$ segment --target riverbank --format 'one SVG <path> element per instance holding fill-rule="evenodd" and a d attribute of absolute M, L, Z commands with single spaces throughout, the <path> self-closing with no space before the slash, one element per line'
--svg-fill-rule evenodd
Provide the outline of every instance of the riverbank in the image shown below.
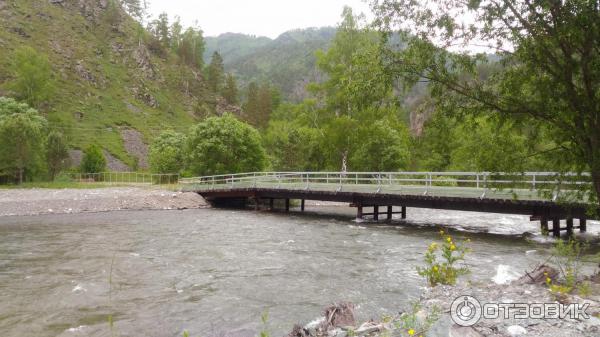
<path fill-rule="evenodd" d="M 109 187 L 107 188 L 73 189 L 43 189 L 39 188 L 27 189 L 12 189 L 0 190 L 0 216 L 12 216 L 98 212 L 122 210 L 154 210 L 187 209 L 207 207 L 206 201 L 196 193 L 190 192 L 178 192 L 152 187 Z"/>
<path fill-rule="evenodd" d="M 380 319 L 372 319 L 361 324 L 355 319 L 353 303 L 341 302 L 323 310 L 323 316 L 303 326 L 295 325 L 292 330 L 286 337 L 340 337 L 433 336 L 466 337 L 506 337 L 519 336 L 546 337 L 550 336 L 573 337 L 585 336 L 590 337 L 600 335 L 600 273 L 588 278 L 591 287 L 590 293 L 583 296 L 562 293 L 558 298 L 541 282 L 530 281 L 531 273 L 516 280 L 505 284 L 476 282 L 455 286 L 439 286 L 425 288 L 419 300 L 412 305 L 412 309 L 399 313 L 395 316 L 385 316 Z M 573 304 L 582 309 L 573 311 L 586 314 L 562 318 L 542 315 L 544 306 L 557 306 Z M 465 313 L 460 304 L 454 309 L 454 300 L 467 301 L 473 310 L 465 311 L 474 316 L 474 324 L 462 326 L 455 323 L 455 319 L 465 323 L 452 314 L 454 310 Z M 479 311 L 485 303 L 490 307 Z"/>

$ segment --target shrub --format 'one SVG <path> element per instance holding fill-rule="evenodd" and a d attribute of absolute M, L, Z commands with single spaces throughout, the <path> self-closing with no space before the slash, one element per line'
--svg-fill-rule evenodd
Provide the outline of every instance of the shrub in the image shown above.
<path fill-rule="evenodd" d="M 103 153 L 99 146 L 93 144 L 84 150 L 84 155 L 80 167 L 81 173 L 97 173 L 105 171 L 107 163 Z"/>
<path fill-rule="evenodd" d="M 185 147 L 187 166 L 190 173 L 197 175 L 209 175 L 244 172 L 259 171 L 264 169 L 266 164 L 266 155 L 260 140 L 260 135 L 252 126 L 238 120 L 230 114 L 226 114 L 221 117 L 211 117 L 193 127 L 190 134 L 187 138 Z"/>
<path fill-rule="evenodd" d="M 180 173 L 184 166 L 184 155 L 183 150 L 185 142 L 185 137 L 179 133 L 171 131 L 164 131 L 155 139 L 150 147 L 149 154 L 149 162 L 151 171 L 155 173 Z"/>
<path fill-rule="evenodd" d="M 425 256 L 426 268 L 417 267 L 418 274 L 426 278 L 430 286 L 435 286 L 439 284 L 450 285 L 455 285 L 458 277 L 469 272 L 466 266 L 457 267 L 456 265 L 459 261 L 463 261 L 466 254 L 469 250 L 464 245 L 457 242 L 449 235 L 441 229 L 440 234 L 443 239 L 443 243 L 434 242 L 429 246 Z M 443 260 L 439 261 L 438 259 L 439 254 Z"/>

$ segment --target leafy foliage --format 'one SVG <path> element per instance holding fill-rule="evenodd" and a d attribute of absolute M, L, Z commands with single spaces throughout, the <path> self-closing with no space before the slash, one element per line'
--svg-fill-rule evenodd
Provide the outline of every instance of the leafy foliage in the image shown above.
<path fill-rule="evenodd" d="M 591 171 L 596 201 L 600 193 L 600 95 L 600 50 L 596 47 L 600 38 L 600 14 L 597 1 L 525 2 L 483 0 L 479 1 L 438 0 L 428 3 L 406 0 L 380 0 L 372 2 L 379 26 L 388 33 L 399 33 L 410 41 L 404 50 L 387 50 L 386 63 L 390 72 L 408 87 L 424 80 L 428 82 L 430 95 L 438 110 L 451 115 L 493 115 L 499 120 L 509 120 L 525 125 L 536 124 L 549 135 L 554 149 L 552 156 L 563 171 Z M 484 54 L 473 55 L 472 47 L 481 44 L 497 53 L 501 67 L 484 68 L 477 65 L 490 62 Z M 460 22 L 463 17 L 473 18 L 471 25 Z"/>
<path fill-rule="evenodd" d="M 185 138 L 182 134 L 172 131 L 164 131 L 156 138 L 154 140 L 149 150 L 149 162 L 151 171 L 155 173 L 178 173 L 182 171 L 184 167 L 184 150 Z"/>
<path fill-rule="evenodd" d="M 49 99 L 54 92 L 51 66 L 46 56 L 27 46 L 22 46 L 15 51 L 13 57 L 13 62 L 11 68 L 14 80 L 9 83 L 9 88 L 15 92 L 18 98 L 33 107 L 38 107 Z"/>
<path fill-rule="evenodd" d="M 92 144 L 85 149 L 83 153 L 83 157 L 80 166 L 80 171 L 83 173 L 96 173 L 105 172 L 107 163 L 106 159 L 100 147 L 95 144 Z"/>
<path fill-rule="evenodd" d="M 199 123 L 192 128 L 185 144 L 187 168 L 193 175 L 209 175 L 244 172 L 260 171 L 266 167 L 266 155 L 261 143 L 259 133 L 249 125 L 238 120 L 230 114 L 226 114 L 221 117 L 211 117 Z"/>
<path fill-rule="evenodd" d="M 23 183 L 26 173 L 33 173 L 40 170 L 43 161 L 44 151 L 43 147 L 45 134 L 47 126 L 47 121 L 34 109 L 23 103 L 19 103 L 13 99 L 0 97 L 0 145 L 0 173 L 10 174 L 18 177 L 18 182 Z"/>
<path fill-rule="evenodd" d="M 46 159 L 48 168 L 48 172 L 51 180 L 54 180 L 61 170 L 67 168 L 69 156 L 68 147 L 62 133 L 56 131 L 52 131 L 47 135 L 46 146 Z"/>

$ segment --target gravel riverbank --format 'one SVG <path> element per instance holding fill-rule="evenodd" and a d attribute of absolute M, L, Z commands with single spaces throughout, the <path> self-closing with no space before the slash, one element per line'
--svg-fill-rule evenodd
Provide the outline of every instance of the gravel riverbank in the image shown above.
<path fill-rule="evenodd" d="M 206 201 L 196 193 L 186 192 L 177 192 L 154 188 L 125 187 L 117 188 L 79 189 L 14 189 L 0 190 L 0 216 L 13 216 L 93 212 L 99 212 L 121 210 L 155 210 L 200 208 L 208 206 Z"/>

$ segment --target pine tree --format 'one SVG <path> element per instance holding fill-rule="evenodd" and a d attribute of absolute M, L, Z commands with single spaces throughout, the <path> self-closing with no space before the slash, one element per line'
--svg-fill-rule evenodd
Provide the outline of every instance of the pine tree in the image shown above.
<path fill-rule="evenodd" d="M 243 108 L 245 114 L 245 118 L 248 122 L 254 126 L 258 126 L 260 121 L 259 112 L 259 90 L 258 86 L 255 82 L 251 82 L 248 86 L 247 91 L 247 96 L 246 101 Z"/>
<path fill-rule="evenodd" d="M 208 85 L 210 90 L 215 93 L 219 93 L 223 83 L 224 77 L 224 69 L 223 60 L 220 54 L 215 51 L 212 56 L 210 64 L 208 68 Z"/>
<path fill-rule="evenodd" d="M 170 36 L 169 21 L 167 13 L 161 13 L 159 16 L 157 21 L 155 21 L 156 36 L 159 40 L 161 44 L 164 48 L 168 48 L 170 44 Z"/>
<path fill-rule="evenodd" d="M 176 15 L 175 20 L 172 24 L 170 29 L 171 43 L 171 47 L 173 51 L 178 52 L 179 52 L 180 47 L 182 42 L 182 34 L 183 28 L 180 22 L 180 18 Z"/>
<path fill-rule="evenodd" d="M 225 86 L 223 90 L 222 96 L 224 97 L 227 103 L 234 105 L 238 104 L 238 91 L 236 82 L 235 78 L 232 74 L 228 74 L 226 77 L 226 81 Z"/>
<path fill-rule="evenodd" d="M 47 162 L 48 170 L 51 180 L 54 180 L 57 174 L 63 169 L 67 166 L 67 161 L 69 157 L 68 147 L 61 132 L 53 131 L 49 133 L 46 143 L 46 158 Z"/>
<path fill-rule="evenodd" d="M 265 83 L 265 84 L 261 85 L 258 91 L 258 122 L 257 127 L 262 128 L 266 127 L 268 123 L 272 110 L 273 97 L 271 89 L 269 85 Z"/>

